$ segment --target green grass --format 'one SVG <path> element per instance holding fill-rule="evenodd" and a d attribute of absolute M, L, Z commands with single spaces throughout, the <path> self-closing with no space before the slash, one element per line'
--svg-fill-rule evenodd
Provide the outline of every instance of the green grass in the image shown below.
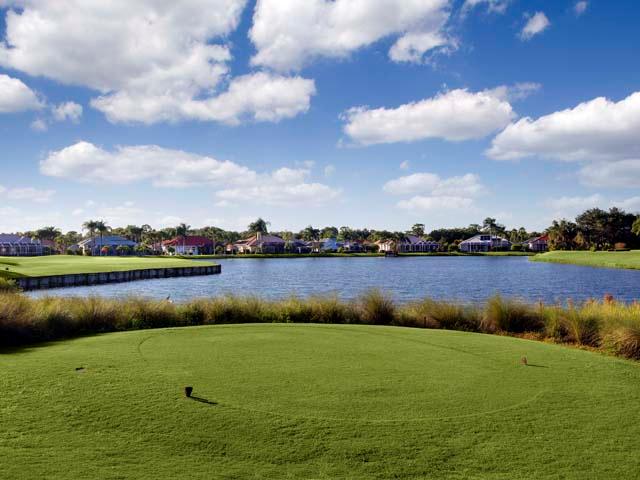
<path fill-rule="evenodd" d="M 55 256 L 27 257 L 0 257 L 0 277 L 10 278 L 27 277 L 35 277 L 55 275 L 90 273 L 95 273 L 144 269 L 203 266 L 201 262 L 195 262 L 180 258 L 158 257 L 99 257 L 63 255 Z"/>
<path fill-rule="evenodd" d="M 600 478 L 635 479 L 640 468 L 640 411 L 640 367 L 638 363 L 555 345 L 506 337 L 457 332 L 377 326 L 337 325 L 249 324 L 123 332 L 83 338 L 0 353 L 0 418 L 0 470 L 2 478 L 21 479 L 45 478 L 228 479 L 264 478 L 319 479 L 569 479 Z M 196 400 L 184 398 L 182 388 L 192 384 Z M 520 364 L 522 355 L 527 357 L 529 366 Z"/>
<path fill-rule="evenodd" d="M 555 263 L 580 265 L 596 267 L 631 269 L 640 269 L 640 250 L 633 250 L 631 251 L 607 252 L 575 251 L 553 251 L 537 255 L 531 258 L 532 261 L 550 262 Z"/>

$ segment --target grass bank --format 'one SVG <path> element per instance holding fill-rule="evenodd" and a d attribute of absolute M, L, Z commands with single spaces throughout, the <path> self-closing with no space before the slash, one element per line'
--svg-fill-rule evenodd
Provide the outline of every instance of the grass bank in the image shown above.
<path fill-rule="evenodd" d="M 59 275 L 96 273 L 164 268 L 174 268 L 194 266 L 202 266 L 202 263 L 174 257 L 99 257 L 64 255 L 28 257 L 0 257 L 0 278 L 37 277 Z"/>
<path fill-rule="evenodd" d="M 579 251 L 553 251 L 537 255 L 531 258 L 532 261 L 549 262 L 554 263 L 579 265 L 606 268 L 640 269 L 640 250 L 633 250 L 631 251 L 603 252 Z"/>
<path fill-rule="evenodd" d="M 292 258 L 360 258 L 385 257 L 384 253 L 322 253 L 292 254 L 253 254 L 231 255 L 218 255 L 177 256 L 180 258 L 217 259 L 254 259 L 277 258 L 283 259 Z M 484 253 L 480 252 L 474 253 L 450 252 L 401 253 L 395 258 L 402 257 L 418 257 L 457 256 L 461 257 L 470 256 L 531 256 L 536 254 L 529 252 L 515 252 L 508 251 L 504 252 L 488 252 Z"/>
<path fill-rule="evenodd" d="M 458 332 L 358 325 L 250 324 L 149 330 L 94 336 L 0 354 L 0 413 L 0 470 L 3 478 L 16 480 L 41 478 L 152 479 L 388 479 L 583 479 L 588 478 L 636 480 L 640 464 L 640 419 L 637 406 L 640 399 L 640 364 L 588 352 L 514 338 Z M 183 389 L 193 385 L 193 397 L 185 398 Z"/>
<path fill-rule="evenodd" d="M 17 346 L 96 333 L 157 328 L 221 324 L 268 323 L 365 324 L 455 330 L 504 335 L 523 335 L 529 338 L 588 347 L 616 355 L 640 360 L 640 303 L 626 304 L 616 302 L 612 299 L 564 305 L 531 305 L 495 296 L 480 306 L 466 306 L 428 299 L 399 306 L 382 292 L 370 291 L 354 301 L 348 302 L 332 297 L 278 300 L 271 301 L 250 297 L 220 297 L 196 300 L 178 304 L 141 298 L 110 299 L 96 298 L 31 298 L 12 292 L 0 294 L 0 345 Z"/>

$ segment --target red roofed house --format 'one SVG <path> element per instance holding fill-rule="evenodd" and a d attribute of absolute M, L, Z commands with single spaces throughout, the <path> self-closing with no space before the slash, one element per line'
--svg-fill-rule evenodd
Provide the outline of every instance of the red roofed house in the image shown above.
<path fill-rule="evenodd" d="M 542 236 L 530 239 L 524 242 L 523 241 L 523 245 L 527 250 L 535 252 L 548 251 L 548 243 L 549 237 L 547 233 Z"/>
<path fill-rule="evenodd" d="M 214 241 L 208 238 L 200 236 L 179 236 L 169 240 L 162 242 L 162 252 L 177 255 L 193 255 L 214 254 Z"/>

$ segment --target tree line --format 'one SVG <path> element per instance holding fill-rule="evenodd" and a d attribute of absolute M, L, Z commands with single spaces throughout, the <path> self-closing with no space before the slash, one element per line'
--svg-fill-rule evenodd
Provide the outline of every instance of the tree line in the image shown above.
<path fill-rule="evenodd" d="M 416 223 L 408 231 L 397 231 L 328 226 L 319 229 L 310 225 L 299 231 L 269 231 L 270 223 L 261 217 L 250 223 L 244 231 L 232 231 L 213 226 L 195 228 L 183 223 L 175 227 L 156 229 L 147 224 L 122 227 L 112 227 L 102 220 L 90 220 L 84 223 L 82 232 L 70 231 L 65 233 L 52 225 L 22 234 L 37 239 L 55 242 L 57 249 L 64 251 L 84 238 L 101 237 L 107 234 L 122 236 L 140 244 L 142 249 L 153 249 L 154 245 L 178 236 L 197 235 L 212 239 L 221 247 L 257 233 L 277 235 L 287 241 L 298 239 L 309 241 L 331 238 L 344 242 L 372 242 L 390 240 L 398 241 L 410 234 L 439 243 L 443 251 L 456 246 L 462 241 L 480 233 L 487 233 L 503 237 L 516 244 L 545 233 L 549 234 L 549 247 L 553 250 L 569 250 L 586 249 L 599 250 L 616 248 L 640 248 L 640 217 L 614 207 L 607 211 L 597 208 L 587 210 L 576 217 L 575 222 L 565 219 L 553 221 L 551 226 L 544 232 L 529 231 L 523 227 L 508 229 L 494 218 L 488 217 L 481 223 L 455 228 L 440 228 L 427 232 L 423 223 Z"/>

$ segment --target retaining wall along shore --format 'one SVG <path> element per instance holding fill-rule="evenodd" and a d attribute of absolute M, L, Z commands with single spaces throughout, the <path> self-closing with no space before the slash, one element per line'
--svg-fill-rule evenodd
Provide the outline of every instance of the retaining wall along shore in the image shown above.
<path fill-rule="evenodd" d="M 146 269 L 96 273 L 57 275 L 51 276 L 18 278 L 14 279 L 18 286 L 24 291 L 42 289 L 94 285 L 112 283 L 119 283 L 140 280 L 164 278 L 221 274 L 221 265 L 210 265 L 206 266 L 167 268 Z"/>

